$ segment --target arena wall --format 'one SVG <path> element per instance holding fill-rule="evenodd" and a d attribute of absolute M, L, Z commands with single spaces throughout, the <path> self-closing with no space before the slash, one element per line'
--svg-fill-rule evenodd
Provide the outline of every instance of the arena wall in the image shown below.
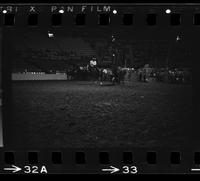
<path fill-rule="evenodd" d="M 55 74 L 40 74 L 24 73 L 25 74 L 21 73 L 12 73 L 12 80 L 18 81 L 23 80 L 67 80 L 67 75 L 63 73 Z"/>

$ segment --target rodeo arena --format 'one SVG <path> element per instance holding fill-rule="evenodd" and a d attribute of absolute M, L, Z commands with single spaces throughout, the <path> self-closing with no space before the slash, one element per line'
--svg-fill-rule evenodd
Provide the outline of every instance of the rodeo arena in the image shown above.
<path fill-rule="evenodd" d="M 170 40 L 142 39 L 125 38 L 121 34 L 113 33 L 99 33 L 98 36 L 94 33 L 89 33 L 85 31 L 72 31 L 67 33 L 59 34 L 54 31 L 49 31 L 45 33 L 41 32 L 22 32 L 17 35 L 12 35 L 13 42 L 10 51 L 14 51 L 12 61 L 12 87 L 14 104 L 12 117 L 13 115 L 15 122 L 14 129 L 20 129 L 20 136 L 16 133 L 14 141 L 19 144 L 24 143 L 31 146 L 72 147 L 97 147 L 106 146 L 110 147 L 127 146 L 145 147 L 148 146 L 162 146 L 171 145 L 180 146 L 187 142 L 186 135 L 186 123 L 191 116 L 192 112 L 192 87 L 192 74 L 190 56 L 190 49 L 184 41 L 184 37 L 178 35 Z"/>
<path fill-rule="evenodd" d="M 192 76 L 190 67 L 188 66 L 189 50 L 184 50 L 184 45 L 174 45 L 170 42 L 165 40 L 161 41 L 151 40 L 120 40 L 117 36 L 113 35 L 105 38 L 87 37 L 88 39 L 84 37 L 64 37 L 66 38 L 56 37 L 52 32 L 48 31 L 49 40 L 39 37 L 47 44 L 34 47 L 30 47 L 35 44 L 26 45 L 26 44 L 32 40 L 17 41 L 23 44 L 27 48 L 20 51 L 20 47 L 16 52 L 18 60 L 13 60 L 13 80 L 60 80 L 69 80 L 92 81 L 102 86 L 104 82 L 111 82 L 113 85 L 120 84 L 128 85 L 134 82 L 157 82 L 183 84 L 187 84 L 191 82 Z M 179 36 L 177 36 L 173 44 L 182 44 L 177 41 L 181 41 Z"/>

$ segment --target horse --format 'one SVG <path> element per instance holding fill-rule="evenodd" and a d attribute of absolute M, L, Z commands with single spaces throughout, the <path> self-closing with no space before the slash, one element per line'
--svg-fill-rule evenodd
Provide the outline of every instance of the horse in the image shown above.
<path fill-rule="evenodd" d="M 103 83 L 103 81 L 108 81 L 112 82 L 113 76 L 112 70 L 108 68 L 103 68 L 99 67 L 97 68 L 98 72 L 98 80 L 100 85 L 104 84 Z"/>
<path fill-rule="evenodd" d="M 122 83 L 123 85 L 124 83 L 125 76 L 126 72 L 127 71 L 120 67 L 114 66 L 111 68 L 106 67 L 92 66 L 88 66 L 88 69 L 90 73 L 90 79 L 96 82 L 98 82 L 102 86 L 104 81 L 108 81 L 112 83 L 113 85 Z"/>
<path fill-rule="evenodd" d="M 118 67 L 113 69 L 107 68 L 103 68 L 99 70 L 99 77 L 100 85 L 102 85 L 103 81 L 110 81 L 113 85 L 118 84 L 122 84 L 120 83 L 124 84 L 125 76 L 126 72 L 127 74 L 126 70 L 125 70 L 120 67 Z"/>

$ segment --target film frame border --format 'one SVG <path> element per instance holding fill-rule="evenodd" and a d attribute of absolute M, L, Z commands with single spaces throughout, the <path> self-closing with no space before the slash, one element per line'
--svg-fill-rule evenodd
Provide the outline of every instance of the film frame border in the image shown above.
<path fill-rule="evenodd" d="M 122 170 L 122 166 L 131 165 L 137 166 L 142 172 L 138 171 L 138 173 L 191 173 L 191 170 L 188 170 L 188 164 L 192 166 L 189 168 L 193 168 L 194 164 L 199 165 L 200 154 L 199 150 L 186 149 L 180 150 L 172 149 L 174 150 L 165 150 L 161 148 L 155 149 L 150 148 L 148 149 L 126 148 L 112 149 L 108 148 L 98 149 L 60 149 L 56 150 L 54 149 L 53 153 L 47 149 L 43 149 L 39 150 L 31 149 L 23 150 L 16 148 L 12 149 L 4 147 L 0 149 L 1 156 L 0 159 L 0 165 L 4 165 L 6 161 L 8 165 L 15 164 L 24 166 L 24 162 L 28 165 L 41 164 L 45 163 L 50 165 L 50 169 L 53 168 L 52 172 L 49 173 L 60 173 L 61 171 L 65 171 L 61 173 L 90 173 L 91 171 L 95 171 L 92 173 L 102 173 L 102 167 L 114 165 Z M 122 153 L 129 153 L 127 157 L 129 157 L 128 162 L 131 160 L 129 155 L 132 155 L 132 163 L 123 163 L 123 160 L 126 160 Z M 75 6 L 82 5 L 80 4 L 75 4 Z M 114 4 L 115 7 L 120 5 Z M 174 164 L 170 162 L 170 158 Z M 100 159 L 103 159 L 102 164 Z M 23 164 L 20 163 L 23 159 Z M 50 4 L 43 4 L 46 5 L 52 5 Z M 99 156 L 103 154 L 103 156 Z M 7 161 L 4 159 L 8 159 Z"/>
<path fill-rule="evenodd" d="M 97 18 L 95 19 L 88 18 L 88 20 L 97 20 L 93 23 L 94 27 L 99 20 L 98 16 L 101 15 L 109 15 L 109 21 L 107 25 L 113 25 L 120 26 L 120 25 L 124 26 L 125 24 L 122 23 L 123 15 L 134 15 L 135 13 L 139 14 L 140 18 L 136 16 L 136 24 L 131 25 L 140 26 L 145 24 L 150 26 L 153 25 L 157 25 L 156 22 L 154 24 L 148 23 L 148 19 L 152 20 L 159 20 L 159 26 L 163 25 L 172 26 L 181 25 L 176 27 L 187 25 L 195 25 L 195 18 L 196 20 L 196 25 L 199 25 L 199 18 L 200 8 L 198 3 L 184 3 L 180 4 L 176 3 L 123 3 L 115 3 L 117 4 L 109 3 L 60 3 L 62 4 L 56 3 L 57 4 L 51 3 L 43 3 L 37 4 L 37 3 L 33 5 L 29 4 L 1 4 L 0 7 L 1 14 L 8 17 L 1 17 L 0 25 L 4 27 L 12 27 L 33 26 L 42 26 L 40 20 L 37 25 L 28 25 L 28 19 L 26 16 L 26 21 L 24 21 L 24 16 L 23 15 L 27 16 L 28 15 L 32 16 L 33 22 L 39 19 L 43 19 L 41 17 L 42 16 L 47 15 L 44 18 L 48 19 L 47 23 L 42 22 L 44 26 L 58 26 L 57 28 L 68 25 L 76 25 L 75 18 L 76 20 L 76 15 L 81 15 L 92 14 L 94 13 L 98 15 Z M 66 22 L 60 25 L 54 25 L 50 23 L 50 22 L 54 15 L 69 16 L 70 14 L 74 14 L 71 21 L 65 17 Z M 188 12 L 191 8 L 194 12 L 193 17 L 186 17 L 182 16 L 182 10 L 186 9 L 187 6 Z M 13 20 L 13 25 L 6 25 L 5 18 L 8 22 Z M 163 19 L 164 14 L 169 14 L 168 18 Z M 116 23 L 116 21 L 114 17 L 118 18 L 122 21 Z M 172 21 L 170 25 L 170 17 L 173 22 L 173 18 L 175 23 L 174 25 Z M 123 13 L 125 6 L 128 10 Z M 110 19 L 111 17 L 114 21 L 110 23 Z M 192 18 L 192 20 L 186 20 L 186 18 Z M 162 25 L 161 20 L 165 20 Z M 141 10 L 142 5 L 144 7 L 142 11 Z M 35 15 L 40 16 L 41 18 L 34 16 Z M 54 18 L 57 20 L 62 18 L 58 18 Z M 79 8 L 73 8 L 77 6 Z M 184 20 L 182 25 L 182 19 Z M 158 17 L 157 14 L 160 16 L 162 17 Z M 17 18 L 17 23 L 15 22 Z M 22 19 L 23 21 L 19 21 Z M 131 5 L 131 7 L 128 6 Z M 134 5 L 134 11 L 133 7 Z M 160 6 L 160 8 L 157 7 Z"/>

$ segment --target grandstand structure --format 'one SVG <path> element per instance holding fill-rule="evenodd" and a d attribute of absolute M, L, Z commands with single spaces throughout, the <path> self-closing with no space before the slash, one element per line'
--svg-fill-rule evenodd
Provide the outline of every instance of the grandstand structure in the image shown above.
<path fill-rule="evenodd" d="M 59 37 L 55 37 L 53 40 L 41 34 L 37 34 L 37 39 L 33 38 L 35 36 L 28 35 L 30 36 L 25 36 L 19 39 L 24 39 L 24 41 L 19 40 L 15 41 L 17 45 L 15 45 L 16 49 L 16 57 L 12 60 L 13 68 L 13 72 L 36 72 L 41 71 L 47 73 L 58 71 L 62 71 L 66 70 L 69 64 L 76 64 L 82 61 L 86 60 L 86 57 L 91 56 L 95 56 L 96 52 L 91 48 L 87 42 L 80 38 L 75 38 L 65 37 L 67 38 Z"/>
<path fill-rule="evenodd" d="M 152 67 L 156 68 L 171 67 L 188 67 L 188 60 L 190 55 L 186 45 L 183 43 L 170 42 L 169 40 L 137 39 L 132 39 L 118 33 L 100 33 L 96 34 L 85 31 L 73 32 L 68 32 L 64 34 L 55 33 L 54 38 L 49 38 L 46 31 L 42 31 L 38 32 L 34 31 L 30 31 L 25 33 L 20 33 L 20 35 L 13 37 L 14 41 L 13 45 L 15 53 L 15 57 L 13 57 L 12 64 L 13 65 L 12 69 L 13 73 L 22 73 L 24 74 L 32 72 L 35 74 L 40 74 L 44 76 L 45 74 L 66 73 L 71 66 L 87 66 L 90 60 L 95 57 L 97 61 L 97 65 L 100 66 L 108 67 L 114 64 L 122 67 L 135 68 L 137 69 L 142 67 L 146 64 L 148 64 Z"/>

